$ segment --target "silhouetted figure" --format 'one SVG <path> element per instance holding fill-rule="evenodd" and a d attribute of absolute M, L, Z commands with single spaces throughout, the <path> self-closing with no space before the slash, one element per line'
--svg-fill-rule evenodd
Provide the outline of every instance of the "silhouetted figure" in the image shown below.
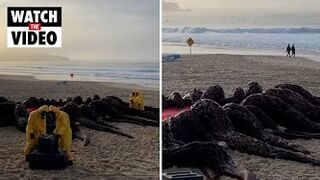
<path fill-rule="evenodd" d="M 286 49 L 287 54 L 286 57 L 291 57 L 290 52 L 291 52 L 291 48 L 289 43 Z"/>
<path fill-rule="evenodd" d="M 294 43 L 291 48 L 292 55 L 290 56 L 293 56 L 295 59 L 295 48 Z"/>

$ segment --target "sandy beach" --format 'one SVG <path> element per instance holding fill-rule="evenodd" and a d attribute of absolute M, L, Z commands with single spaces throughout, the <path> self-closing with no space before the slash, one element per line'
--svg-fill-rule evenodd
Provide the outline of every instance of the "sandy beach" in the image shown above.
<path fill-rule="evenodd" d="M 125 123 L 112 123 L 124 132 L 134 136 L 135 140 L 113 134 L 93 130 L 81 127 L 82 132 L 89 135 L 91 139 L 91 143 L 84 148 L 81 141 L 75 140 L 72 149 L 75 161 L 73 166 L 60 171 L 54 170 L 47 171 L 41 170 L 30 170 L 21 151 L 25 142 L 25 134 L 19 131 L 14 127 L 10 127 L 0 128 L 0 179 L 101 179 L 157 179 L 159 175 L 159 128 L 151 127 L 146 127 Z M 0 75 L 0 95 L 14 101 L 22 101 L 30 96 L 49 98 L 63 98 L 72 97 L 79 95 L 85 98 L 96 94 L 102 97 L 109 95 L 114 95 L 119 97 L 126 102 L 128 97 L 133 89 L 139 89 L 144 91 L 146 105 L 159 107 L 159 99 L 158 90 L 143 87 L 135 85 L 100 82 L 91 82 L 75 81 L 69 82 L 63 85 L 58 85 L 56 81 L 49 81 L 37 80 L 27 76 L 16 76 Z"/>
<path fill-rule="evenodd" d="M 193 88 L 199 88 L 204 89 L 212 85 L 218 84 L 223 87 L 226 95 L 229 96 L 234 88 L 240 86 L 246 89 L 246 85 L 253 81 L 260 83 L 264 89 L 270 88 L 280 83 L 290 83 L 300 85 L 316 95 L 320 96 L 320 63 L 303 58 L 289 58 L 277 56 L 241 55 L 229 55 L 219 54 L 199 55 L 183 55 L 182 60 L 174 62 L 163 63 L 163 93 L 167 96 L 171 92 L 175 91 L 184 94 Z M 259 179 L 263 179 L 267 180 L 274 179 L 288 180 L 313 179 L 320 179 L 320 167 L 316 167 L 306 164 L 283 160 L 273 160 L 246 154 L 236 151 L 232 151 L 231 154 L 236 164 L 240 168 L 247 169 L 255 173 Z M 320 140 L 294 140 L 292 141 L 314 152 L 314 156 L 320 159 Z M 221 179 L 230 179 L 224 177 Z"/>

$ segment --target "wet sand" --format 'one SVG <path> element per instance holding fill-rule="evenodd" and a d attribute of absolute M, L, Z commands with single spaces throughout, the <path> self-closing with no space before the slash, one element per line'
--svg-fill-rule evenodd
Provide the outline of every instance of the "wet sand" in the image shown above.
<path fill-rule="evenodd" d="M 30 76 L 20 76 L 4 75 L 0 75 L 0 96 L 4 96 L 10 100 L 17 101 L 22 101 L 31 96 L 37 97 L 58 99 L 60 98 L 64 99 L 68 97 L 73 97 L 79 95 L 85 100 L 88 96 L 98 95 L 102 97 L 114 95 L 120 97 L 122 100 L 127 101 L 129 96 L 133 90 L 141 90 L 144 92 L 145 100 L 145 105 L 159 106 L 159 97 L 157 89 L 135 85 L 136 84 L 127 84 L 107 82 L 97 82 L 75 81 L 69 81 L 65 84 L 59 85 L 62 81 L 46 80 L 37 80 Z"/>
<path fill-rule="evenodd" d="M 280 83 L 289 83 L 301 85 L 311 92 L 315 95 L 320 95 L 320 63 L 303 58 L 289 58 L 277 56 L 239 55 L 232 55 L 212 54 L 210 55 L 184 55 L 182 61 L 163 63 L 163 91 L 166 96 L 171 92 L 174 91 L 184 94 L 193 88 L 199 88 L 204 89 L 212 85 L 218 84 L 222 86 L 227 96 L 231 95 L 233 89 L 239 86 L 245 88 L 250 82 L 255 81 L 261 84 L 264 89 L 270 88 Z M 247 169 L 255 173 L 259 179 L 264 179 L 268 180 L 273 179 L 289 180 L 312 179 L 320 179 L 320 167 L 316 167 L 311 165 L 290 161 L 269 159 L 238 152 L 239 151 L 231 151 L 231 154 L 237 166 L 243 169 Z M 320 140 L 294 140 L 292 141 L 314 152 L 315 157 L 320 158 Z M 224 177 L 220 179 L 230 179 Z"/>
<path fill-rule="evenodd" d="M 91 143 L 84 148 L 81 141 L 75 140 L 72 148 L 72 152 L 75 160 L 74 165 L 63 170 L 30 170 L 22 154 L 22 149 L 25 142 L 25 134 L 15 129 L 15 127 L 8 127 L 0 128 L 0 179 L 85 179 L 158 179 L 159 175 L 159 128 L 151 127 L 146 127 L 125 123 L 112 123 L 121 129 L 120 130 L 133 136 L 136 139 L 130 139 L 118 135 L 92 130 L 87 128 L 81 127 L 82 132 L 91 137 Z M 80 95 L 85 98 L 96 94 L 102 97 L 109 95 L 114 95 L 119 97 L 126 101 L 132 89 L 143 89 L 145 94 L 145 104 L 158 107 L 159 101 L 158 91 L 134 85 L 110 83 L 90 82 L 69 82 L 63 86 L 58 86 L 56 81 L 46 81 L 36 80 L 31 77 L 19 76 L 12 76 L 0 75 L 0 95 L 15 101 L 22 101 L 30 96 L 49 98 L 65 98 Z"/>

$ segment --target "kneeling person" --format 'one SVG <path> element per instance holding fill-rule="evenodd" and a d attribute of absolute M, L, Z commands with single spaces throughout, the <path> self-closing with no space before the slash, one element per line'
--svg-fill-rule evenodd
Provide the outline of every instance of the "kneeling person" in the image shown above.
<path fill-rule="evenodd" d="M 61 150 L 65 153 L 67 157 L 67 161 L 68 165 L 73 165 L 71 153 L 72 137 L 72 131 L 70 126 L 70 122 L 69 115 L 58 108 L 53 106 L 50 106 L 49 108 L 49 112 L 53 112 L 55 114 L 56 122 L 56 127 L 53 133 L 59 140 L 59 146 Z"/>
<path fill-rule="evenodd" d="M 26 145 L 24 149 L 24 154 L 27 155 L 34 149 L 37 144 L 38 146 L 38 141 L 41 136 L 46 134 L 46 115 L 49 109 L 47 105 L 45 105 L 40 107 L 36 110 L 31 112 L 29 116 L 28 121 L 26 128 Z"/>

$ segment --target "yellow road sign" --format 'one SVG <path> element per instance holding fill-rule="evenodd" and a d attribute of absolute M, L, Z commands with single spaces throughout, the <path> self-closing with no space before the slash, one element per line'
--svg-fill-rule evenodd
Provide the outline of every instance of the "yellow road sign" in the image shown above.
<path fill-rule="evenodd" d="M 191 47 L 194 43 L 193 39 L 190 37 L 189 37 L 186 42 L 187 42 L 187 44 Z"/>

